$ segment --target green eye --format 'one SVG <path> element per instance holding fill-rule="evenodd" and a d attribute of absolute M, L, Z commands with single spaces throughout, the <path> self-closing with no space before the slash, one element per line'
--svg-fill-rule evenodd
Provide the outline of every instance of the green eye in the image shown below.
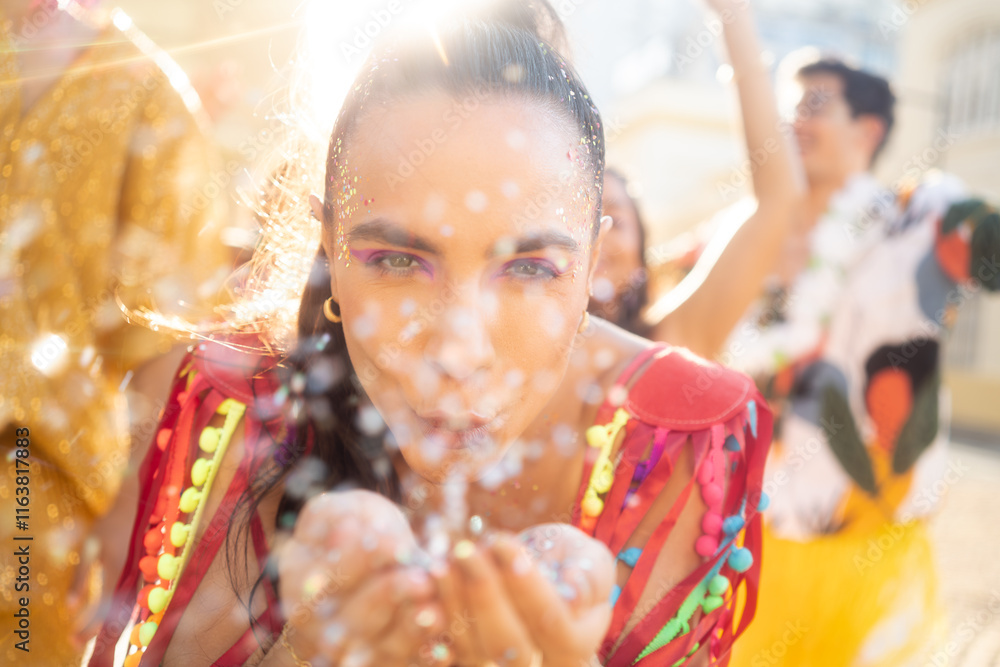
<path fill-rule="evenodd" d="M 405 255 L 392 255 L 382 259 L 384 263 L 391 268 L 398 269 L 406 269 L 413 268 L 415 263 L 412 257 Z"/>

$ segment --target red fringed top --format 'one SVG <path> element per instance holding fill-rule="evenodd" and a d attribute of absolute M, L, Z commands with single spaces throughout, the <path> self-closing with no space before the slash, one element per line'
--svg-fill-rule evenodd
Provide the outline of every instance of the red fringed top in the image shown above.
<path fill-rule="evenodd" d="M 727 665 L 730 646 L 751 621 L 756 603 L 761 541 L 759 512 L 767 504 L 760 482 L 771 432 L 771 415 L 749 378 L 701 360 L 680 349 L 656 345 L 637 357 L 620 379 L 599 411 L 596 425 L 587 430 L 588 450 L 572 523 L 605 543 L 631 571 L 623 589 L 615 589 L 613 620 L 600 652 L 603 663 L 617 667 L 684 664 L 685 658 L 707 643 L 713 664 Z M 98 636 L 90 667 L 111 667 L 116 646 L 128 633 L 129 647 L 124 666 L 159 665 L 185 608 L 224 540 L 234 504 L 263 460 L 280 455 L 284 436 L 274 358 L 210 342 L 199 345 L 182 363 L 156 437 L 140 471 L 140 500 L 127 563 L 115 590 L 112 611 Z M 707 507 L 695 547 L 703 564 L 667 592 L 627 634 L 622 633 L 650 578 L 657 558 L 696 485 Z M 199 525 L 198 499 L 211 483 L 212 456 L 225 445 L 239 419 L 245 424 L 245 454 L 220 506 L 195 545 L 189 537 Z M 670 510 L 642 547 L 625 545 L 670 478 L 683 448 L 691 443 L 695 472 Z M 214 664 L 242 664 L 258 649 L 258 638 L 276 638 L 282 626 L 276 593 L 265 583 L 268 604 L 256 637 L 251 629 Z M 269 553 L 259 517 L 252 517 L 251 534 L 259 564 Z M 226 416 L 226 427 L 208 426 L 215 415 Z"/>

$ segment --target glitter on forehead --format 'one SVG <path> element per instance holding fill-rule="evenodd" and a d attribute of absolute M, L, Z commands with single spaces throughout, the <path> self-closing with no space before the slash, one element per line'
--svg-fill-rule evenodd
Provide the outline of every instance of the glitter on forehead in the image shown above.
<path fill-rule="evenodd" d="M 361 208 L 369 206 L 374 200 L 370 198 L 361 198 L 361 207 L 358 202 L 357 189 L 359 178 L 356 173 L 357 167 L 351 169 L 346 149 L 342 137 L 337 137 L 332 153 L 333 162 L 330 179 L 333 184 L 337 186 L 333 190 L 335 204 L 334 209 L 336 217 L 336 246 L 337 252 L 336 259 L 344 262 L 346 266 L 350 266 L 351 253 L 346 239 L 345 228 L 345 221 Z"/>

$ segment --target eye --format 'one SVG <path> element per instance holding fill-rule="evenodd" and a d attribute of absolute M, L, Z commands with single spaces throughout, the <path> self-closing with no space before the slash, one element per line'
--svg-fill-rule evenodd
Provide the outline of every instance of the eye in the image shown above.
<path fill-rule="evenodd" d="M 505 273 L 516 278 L 527 279 L 538 279 L 553 278 L 561 275 L 547 262 L 538 260 L 526 259 L 519 259 L 508 263 L 505 267 Z"/>
<path fill-rule="evenodd" d="M 429 271 L 429 267 L 419 258 L 407 253 L 385 251 L 372 253 L 364 260 L 366 265 L 385 275 L 407 276 L 421 269 Z"/>
<path fill-rule="evenodd" d="M 381 264 L 389 268 L 400 270 L 405 270 L 415 268 L 416 264 L 415 259 L 411 256 L 403 254 L 392 254 L 381 257 Z"/>

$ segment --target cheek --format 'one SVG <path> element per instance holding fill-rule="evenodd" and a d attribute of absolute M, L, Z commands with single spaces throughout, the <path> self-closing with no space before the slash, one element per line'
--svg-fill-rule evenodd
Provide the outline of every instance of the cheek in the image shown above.
<path fill-rule="evenodd" d="M 497 365 L 494 381 L 516 391 L 520 387 L 523 400 L 536 404 L 544 402 L 545 395 L 555 390 L 552 382 L 540 381 L 549 376 L 561 377 L 568 361 L 583 312 L 588 302 L 585 291 L 581 294 L 558 298 L 519 299 L 505 308 L 501 305 L 501 312 L 493 329 L 493 336 Z M 583 278 L 577 278 L 581 286 Z"/>

